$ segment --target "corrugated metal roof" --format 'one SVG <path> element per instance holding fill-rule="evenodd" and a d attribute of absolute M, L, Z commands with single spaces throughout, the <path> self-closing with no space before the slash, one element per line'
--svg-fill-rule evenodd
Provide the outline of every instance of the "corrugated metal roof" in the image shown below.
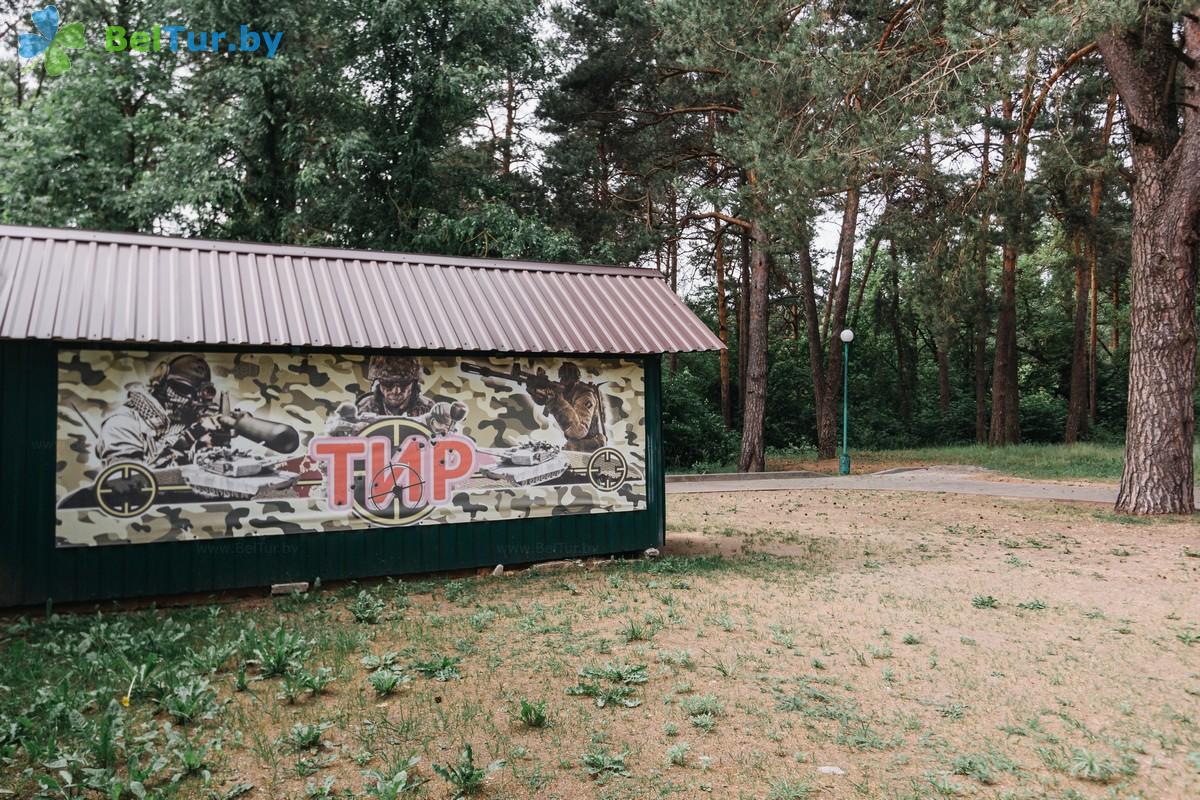
<path fill-rule="evenodd" d="M 720 349 L 720 341 L 674 294 L 656 270 L 386 253 L 0 225 L 0 338 L 475 351 L 636 354 Z"/>

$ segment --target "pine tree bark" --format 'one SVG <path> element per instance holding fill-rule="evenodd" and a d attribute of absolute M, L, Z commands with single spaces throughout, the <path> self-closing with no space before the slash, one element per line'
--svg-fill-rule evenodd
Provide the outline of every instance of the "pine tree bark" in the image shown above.
<path fill-rule="evenodd" d="M 902 421 L 909 422 L 912 418 L 912 376 L 915 372 L 915 367 L 909 364 L 901 316 L 899 265 L 894 241 L 889 240 L 889 246 L 891 286 L 891 317 L 893 337 L 895 345 L 899 411 Z"/>
<path fill-rule="evenodd" d="M 745 403 L 745 389 L 747 381 L 746 373 L 748 360 L 749 326 L 749 307 L 751 259 L 751 236 L 744 229 L 740 238 L 741 265 L 738 293 L 738 387 L 739 399 L 738 406 L 744 415 Z"/>
<path fill-rule="evenodd" d="M 1088 379 L 1088 416 L 1091 427 L 1095 426 L 1097 419 L 1097 362 L 1098 340 L 1098 287 L 1097 272 L 1098 262 L 1099 216 L 1103 194 L 1104 171 L 1098 171 L 1093 178 L 1090 190 L 1089 203 L 1090 232 L 1087 243 L 1090 305 L 1089 314 Z M 1117 96 L 1115 90 L 1109 96 L 1101 139 L 1099 155 L 1102 160 L 1107 154 L 1115 112 Z"/>
<path fill-rule="evenodd" d="M 853 182 L 847 191 L 838 250 L 841 262 L 836 266 L 837 284 L 831 287 L 832 301 L 832 314 L 823 337 L 827 347 L 828 356 L 826 361 L 824 403 L 818 410 L 818 440 L 819 457 L 832 458 L 836 451 L 836 411 L 841 400 L 842 388 L 842 349 L 838 336 L 845 326 L 851 290 L 854 247 L 860 203 L 860 188 Z M 825 432 L 825 442 L 821 441 L 821 432 Z"/>
<path fill-rule="evenodd" d="M 1012 195 L 1006 201 L 1010 206 L 1004 215 L 1004 242 L 1002 250 L 1002 269 L 992 377 L 992 405 L 989 432 L 989 446 L 1001 446 L 1020 443 L 1018 387 L 1018 365 L 1016 343 L 1016 276 L 1022 220 L 1022 195 L 1024 190 L 1026 137 L 1024 133 L 1015 136 L 1010 124 L 1004 135 L 1005 174 L 1006 188 Z M 1005 121 L 1012 123 L 1014 107 L 1011 98 L 1002 103 Z M 1027 76 L 1022 105 L 1023 111 L 1028 107 L 1032 84 Z"/>
<path fill-rule="evenodd" d="M 1088 399 L 1087 394 L 1089 382 L 1086 354 L 1089 287 L 1090 289 L 1087 267 L 1082 251 L 1080 234 L 1076 233 L 1073 238 L 1074 289 L 1073 341 L 1067 421 L 1064 438 L 1067 444 L 1075 443 L 1081 433 L 1086 433 L 1088 422 Z"/>
<path fill-rule="evenodd" d="M 987 398 L 988 380 L 986 366 L 986 349 L 990 320 L 988 308 L 988 258 L 989 212 L 985 207 L 980 216 L 980 236 L 975 295 L 974 358 L 974 385 L 976 408 L 975 420 L 976 442 L 982 444 L 987 442 Z M 981 162 L 980 193 L 984 192 L 988 186 L 990 174 L 990 124 L 991 108 L 986 108 L 985 115 L 984 135 Z"/>
<path fill-rule="evenodd" d="M 1103 33 L 1096 40 L 1128 114 L 1134 177 L 1131 274 L 1129 391 L 1124 470 L 1115 508 L 1121 512 L 1135 514 L 1193 513 L 1195 507 L 1193 463 L 1194 431 L 1196 249 L 1200 212 L 1200 5 L 1182 19 L 1184 58 L 1178 58 L 1174 22 L 1161 16 L 1157 3 L 1142 3 L 1144 17 L 1128 28 Z M 1174 100 L 1181 80 L 1183 106 L 1182 127 Z"/>
<path fill-rule="evenodd" d="M 721 415 L 726 429 L 732 429 L 733 424 L 728 343 L 729 336 L 728 325 L 728 314 L 725 284 L 725 270 L 723 246 L 723 224 L 721 220 L 715 220 L 714 252 L 718 325 L 718 335 L 721 341 L 726 347 L 720 351 L 719 358 Z"/>
<path fill-rule="evenodd" d="M 822 459 L 834 457 L 834 434 L 832 417 L 823 420 L 820 410 L 825 408 L 825 375 L 823 349 L 816 300 L 810 245 L 806 242 L 801 248 L 799 254 L 799 263 L 801 282 L 801 289 L 808 344 L 810 371 L 813 388 L 814 407 L 817 411 L 818 458 Z"/>
<path fill-rule="evenodd" d="M 757 220 L 752 220 L 748 231 L 751 247 L 749 279 L 748 361 L 746 371 L 745 404 L 743 416 L 743 428 L 739 466 L 740 472 L 762 472 L 765 467 L 765 449 L 764 432 L 766 395 L 769 275 L 766 236 Z"/>

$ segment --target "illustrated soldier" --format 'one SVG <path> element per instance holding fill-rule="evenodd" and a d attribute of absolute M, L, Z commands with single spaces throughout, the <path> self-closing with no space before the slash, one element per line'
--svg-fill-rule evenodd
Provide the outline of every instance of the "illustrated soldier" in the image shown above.
<path fill-rule="evenodd" d="M 95 448 L 97 455 L 105 465 L 121 461 L 137 461 L 156 468 L 191 464 L 197 450 L 228 446 L 235 435 L 282 453 L 292 452 L 299 444 L 299 433 L 290 425 L 257 418 L 247 412 L 230 408 L 228 395 L 218 393 L 211 379 L 211 367 L 201 355 L 182 354 L 160 363 L 146 386 L 136 384 L 128 389 L 125 402 L 102 420 Z"/>
<path fill-rule="evenodd" d="M 105 417 L 101 424 L 95 448 L 97 455 L 105 465 L 119 461 L 138 461 L 154 467 L 190 463 L 192 452 L 204 433 L 194 429 L 202 416 L 214 403 L 216 390 L 211 380 L 211 370 L 206 360 L 199 355 L 185 354 L 160 363 L 147 385 L 135 384 L 128 389 L 125 402 Z"/>
<path fill-rule="evenodd" d="M 422 420 L 436 435 L 449 434 L 466 415 L 466 405 L 460 402 L 436 402 L 421 394 L 421 369 L 417 357 L 376 355 L 369 358 L 365 379 L 371 383 L 369 391 L 358 397 L 354 405 L 343 404 L 327 423 L 327 431 L 334 435 L 355 435 L 378 417 L 406 417 Z"/>
<path fill-rule="evenodd" d="M 370 384 L 370 390 L 358 398 L 356 405 L 358 413 L 380 416 L 393 416 L 416 417 L 426 414 L 432 409 L 434 403 L 422 395 L 420 386 L 421 370 L 417 357 L 375 355 L 370 357 L 365 378 Z"/>
<path fill-rule="evenodd" d="M 603 399 L 598 385 L 581 380 L 580 368 L 573 362 L 563 362 L 558 371 L 558 382 L 551 381 L 541 368 L 528 383 L 529 394 L 561 427 L 567 441 L 564 450 L 580 452 L 592 452 L 604 446 L 607 440 Z"/>

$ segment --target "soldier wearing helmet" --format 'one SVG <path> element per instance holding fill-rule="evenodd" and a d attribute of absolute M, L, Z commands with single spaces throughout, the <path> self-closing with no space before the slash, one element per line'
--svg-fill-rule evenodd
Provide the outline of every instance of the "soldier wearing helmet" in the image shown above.
<path fill-rule="evenodd" d="M 197 440 L 186 436 L 203 414 L 213 408 L 216 396 L 209 364 L 201 355 L 182 354 L 160 363 L 147 384 L 135 384 L 129 387 L 125 402 L 102 421 L 95 449 L 97 455 L 105 465 L 119 461 L 137 461 L 155 467 L 189 463 Z"/>
<path fill-rule="evenodd" d="M 334 435 L 356 435 L 377 417 L 404 417 L 420 419 L 436 436 L 451 432 L 466 415 L 467 407 L 461 402 L 436 402 L 421 394 L 421 368 L 417 357 L 376 355 L 369 358 L 365 379 L 371 383 L 369 391 L 360 396 L 352 407 L 349 403 L 342 405 L 326 424 L 327 433 Z"/>
<path fill-rule="evenodd" d="M 530 396 L 560 425 L 567 441 L 564 450 L 580 452 L 592 452 L 604 446 L 607 441 L 603 400 L 599 385 L 581 380 L 581 371 L 575 363 L 567 361 L 561 364 L 557 372 L 558 381 L 550 381 L 541 368 L 529 385 Z"/>
<path fill-rule="evenodd" d="M 433 402 L 422 396 L 420 387 L 421 369 L 417 358 L 408 356 L 390 356 L 376 355 L 369 358 L 366 377 L 371 389 L 359 398 L 356 405 L 359 414 L 370 414 L 380 416 L 396 416 L 415 417 L 428 413 L 432 408 Z"/>

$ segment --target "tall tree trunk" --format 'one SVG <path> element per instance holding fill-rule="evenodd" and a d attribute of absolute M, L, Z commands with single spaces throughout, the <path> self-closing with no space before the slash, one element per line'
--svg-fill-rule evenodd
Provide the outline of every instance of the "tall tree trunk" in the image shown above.
<path fill-rule="evenodd" d="M 949 358 L 946 343 L 935 340 L 935 356 L 938 372 L 939 400 L 939 410 L 944 415 L 949 412 L 950 408 Z"/>
<path fill-rule="evenodd" d="M 987 443 L 987 398 L 988 380 L 986 366 L 986 349 L 990 320 L 988 304 L 989 211 L 985 200 L 985 207 L 980 216 L 980 238 L 975 293 L 974 360 L 975 424 L 976 443 Z M 981 163 L 980 194 L 987 190 L 990 176 L 990 127 L 991 107 L 985 109 L 985 122 Z"/>
<path fill-rule="evenodd" d="M 836 287 L 831 287 L 831 293 L 835 293 L 832 306 L 832 316 L 824 334 L 828 349 L 825 378 L 824 407 L 818 411 L 825 423 L 818 425 L 818 433 L 824 426 L 832 435 L 823 447 L 819 441 L 819 450 L 828 451 L 829 457 L 833 457 L 836 426 L 836 410 L 841 400 L 842 388 L 842 348 L 838 335 L 845 326 L 851 289 L 854 247 L 860 203 L 860 188 L 853 182 L 847 191 L 839 244 L 840 264 L 836 265 L 838 278 Z"/>
<path fill-rule="evenodd" d="M 818 459 L 832 458 L 835 454 L 834 431 L 834 423 L 832 416 L 824 417 L 821 412 L 826 406 L 825 399 L 824 360 L 820 327 L 816 299 L 810 245 L 806 241 L 799 251 L 799 262 L 801 282 L 801 296 L 804 306 L 809 358 L 817 425 Z"/>
<path fill-rule="evenodd" d="M 1093 178 L 1090 190 L 1089 205 L 1090 230 L 1086 247 L 1089 277 L 1089 303 L 1088 386 L 1088 416 L 1090 424 L 1094 427 L 1097 417 L 1098 284 L 1097 279 L 1099 228 L 1099 213 L 1102 199 L 1104 177 L 1102 167 Z M 1117 95 L 1113 89 L 1108 100 L 1099 151 L 1099 158 L 1103 159 L 1107 154 L 1116 106 Z"/>
<path fill-rule="evenodd" d="M 719 352 L 721 416 L 727 430 L 733 428 L 733 419 L 730 380 L 728 314 L 725 284 L 725 270 L 723 246 L 723 223 L 718 218 L 715 222 L 714 240 L 715 244 L 714 251 L 715 261 L 716 295 L 719 339 L 726 347 Z"/>
<path fill-rule="evenodd" d="M 764 430 L 766 397 L 769 273 L 765 234 L 757 220 L 753 220 L 748 231 L 752 248 L 750 266 L 748 361 L 746 372 L 745 402 L 741 448 L 738 467 L 740 472 L 762 472 L 765 467 L 765 453 Z"/>
<path fill-rule="evenodd" d="M 1185 58 L 1176 57 L 1174 22 L 1158 13 L 1158 6 L 1130 28 L 1098 35 L 1099 47 L 1128 114 L 1134 176 L 1131 274 L 1129 391 L 1124 470 L 1116 504 L 1117 511 L 1136 514 L 1187 513 L 1194 512 L 1194 429 L 1196 248 L 1200 214 L 1200 5 L 1182 19 Z M 1175 92 L 1177 79 L 1182 76 L 1183 126 L 1179 126 Z"/>
<path fill-rule="evenodd" d="M 1089 382 L 1086 355 L 1089 285 L 1087 270 L 1081 244 L 1081 234 L 1077 232 L 1073 235 L 1074 289 L 1073 341 L 1067 420 L 1064 439 L 1067 444 L 1075 444 L 1080 433 L 1086 433 L 1088 425 L 1088 406 L 1087 393 Z"/>
<path fill-rule="evenodd" d="M 741 257 L 741 266 L 738 297 L 738 373 L 739 408 L 744 414 L 745 404 L 745 389 L 747 382 L 748 347 L 749 341 L 749 308 L 751 257 L 751 238 L 748 232 L 743 231 L 740 239 Z"/>
<path fill-rule="evenodd" d="M 1024 186 L 1026 139 L 1025 134 L 1017 135 L 1009 124 L 1004 135 L 1005 171 L 1006 190 L 1012 195 L 1004 201 L 1010 206 L 1004 215 L 1004 240 L 1002 252 L 1002 270 L 992 378 L 992 409 L 989 433 L 989 445 L 998 446 L 1020 443 L 1018 387 L 1018 367 L 1016 343 L 1016 275 L 1022 223 L 1021 205 Z M 1010 123 L 1013 119 L 1014 105 L 1011 99 L 1005 99 L 1003 106 L 1004 119 Z M 1027 74 L 1022 105 L 1023 112 L 1028 106 L 1032 83 Z"/>
<path fill-rule="evenodd" d="M 899 411 L 901 419 L 907 423 L 912 417 L 912 395 L 909 376 L 914 372 L 908 362 L 901 316 L 899 270 L 898 260 L 894 241 L 889 240 L 889 247 L 891 287 L 891 311 L 893 339 L 895 344 Z"/>

